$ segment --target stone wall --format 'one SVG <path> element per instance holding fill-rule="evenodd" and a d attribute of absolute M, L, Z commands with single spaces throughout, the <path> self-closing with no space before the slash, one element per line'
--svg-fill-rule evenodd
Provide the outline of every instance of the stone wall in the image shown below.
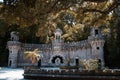
<path fill-rule="evenodd" d="M 98 59 L 99 59 L 104 63 L 103 53 L 104 39 L 103 40 L 102 36 L 98 30 L 99 29 L 92 29 L 91 34 L 92 35 L 88 36 L 88 39 L 82 41 L 74 42 L 70 42 L 64 43 L 63 39 L 62 41 L 61 38 L 61 33 L 62 33 L 59 29 L 56 35 L 55 33 L 55 38 L 52 42 L 51 44 L 31 44 L 21 43 L 19 46 L 19 41 L 8 41 L 8 45 L 7 45 L 9 49 L 9 51 L 14 51 L 9 55 L 14 54 L 17 56 L 17 60 L 15 61 L 17 61 L 16 65 L 17 67 L 17 64 L 23 64 L 27 63 L 24 58 L 24 52 L 27 51 L 33 51 L 34 49 L 38 49 L 43 53 L 40 53 L 44 56 L 41 59 L 41 65 L 44 66 L 57 66 L 68 65 L 69 62 L 73 67 L 76 63 L 76 59 L 81 60 Z M 19 47 L 14 49 L 12 47 Z M 14 59 L 14 56 L 11 58 Z M 19 50 L 17 49 L 20 48 Z M 17 50 L 18 52 L 15 51 Z M 96 32 L 97 31 L 99 32 Z M 60 38 L 57 38 L 58 37 Z M 61 40 L 58 40 L 59 39 Z M 10 61 L 10 58 L 9 59 Z"/>

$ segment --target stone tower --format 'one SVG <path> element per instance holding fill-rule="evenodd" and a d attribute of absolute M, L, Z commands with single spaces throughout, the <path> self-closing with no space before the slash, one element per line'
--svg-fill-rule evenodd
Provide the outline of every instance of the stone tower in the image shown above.
<path fill-rule="evenodd" d="M 18 32 L 11 32 L 10 36 L 11 34 L 11 38 L 10 41 L 7 42 L 7 46 L 9 50 L 9 55 L 8 62 L 8 66 L 12 68 L 16 68 L 17 66 L 17 62 L 18 52 L 20 48 L 20 44 L 18 34 Z"/>
<path fill-rule="evenodd" d="M 50 60 L 52 64 L 52 65 L 57 66 L 62 64 L 63 62 L 63 54 L 61 54 L 62 52 L 61 53 L 62 48 L 63 40 L 61 40 L 62 30 L 60 30 L 59 28 L 55 30 L 54 35 L 55 37 L 53 41 L 52 42 L 52 52 L 53 50 L 52 55 Z"/>
<path fill-rule="evenodd" d="M 60 50 L 61 48 L 62 43 L 63 41 L 61 39 L 62 32 L 59 28 L 57 29 L 56 29 L 54 33 L 55 37 L 52 43 L 53 47 L 53 49 L 55 49 Z"/>
<path fill-rule="evenodd" d="M 93 28 L 91 31 L 90 36 L 88 38 L 90 44 L 92 49 L 92 59 L 97 59 L 101 62 L 101 66 L 103 69 L 104 65 L 104 55 L 103 48 L 105 41 L 101 33 L 101 32 L 100 28 Z"/>

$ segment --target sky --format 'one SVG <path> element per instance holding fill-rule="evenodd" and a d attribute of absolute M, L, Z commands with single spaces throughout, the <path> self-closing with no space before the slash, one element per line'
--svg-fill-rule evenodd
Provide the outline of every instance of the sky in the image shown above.
<path fill-rule="evenodd" d="M 3 0 L 0 0 L 0 2 L 3 2 Z"/>

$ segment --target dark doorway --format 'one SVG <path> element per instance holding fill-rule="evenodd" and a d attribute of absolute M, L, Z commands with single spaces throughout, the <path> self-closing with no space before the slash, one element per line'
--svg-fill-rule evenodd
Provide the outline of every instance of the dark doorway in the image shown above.
<path fill-rule="evenodd" d="M 95 33 L 95 35 L 98 35 L 98 30 L 96 28 Z"/>
<path fill-rule="evenodd" d="M 79 59 L 77 58 L 76 57 L 75 62 L 76 66 L 79 66 Z"/>
<path fill-rule="evenodd" d="M 38 63 L 38 67 L 41 67 L 41 59 L 39 59 Z"/>
<path fill-rule="evenodd" d="M 101 59 L 98 59 L 98 69 L 101 69 Z"/>
<path fill-rule="evenodd" d="M 12 61 L 10 59 L 9 64 L 8 66 L 11 67 L 11 65 Z"/>
<path fill-rule="evenodd" d="M 63 58 L 60 56 L 55 56 L 54 58 L 53 56 L 52 63 L 56 63 L 57 58 L 60 62 L 61 65 L 63 62 Z"/>

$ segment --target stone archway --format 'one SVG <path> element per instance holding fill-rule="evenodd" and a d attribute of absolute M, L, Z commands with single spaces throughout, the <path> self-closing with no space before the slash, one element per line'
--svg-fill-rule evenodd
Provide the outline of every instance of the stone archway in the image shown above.
<path fill-rule="evenodd" d="M 75 65 L 78 66 L 79 66 L 79 58 L 75 58 Z"/>
<path fill-rule="evenodd" d="M 53 56 L 51 60 L 52 63 L 56 65 L 60 65 L 64 63 L 63 61 L 63 57 L 58 55 L 54 56 Z"/>

